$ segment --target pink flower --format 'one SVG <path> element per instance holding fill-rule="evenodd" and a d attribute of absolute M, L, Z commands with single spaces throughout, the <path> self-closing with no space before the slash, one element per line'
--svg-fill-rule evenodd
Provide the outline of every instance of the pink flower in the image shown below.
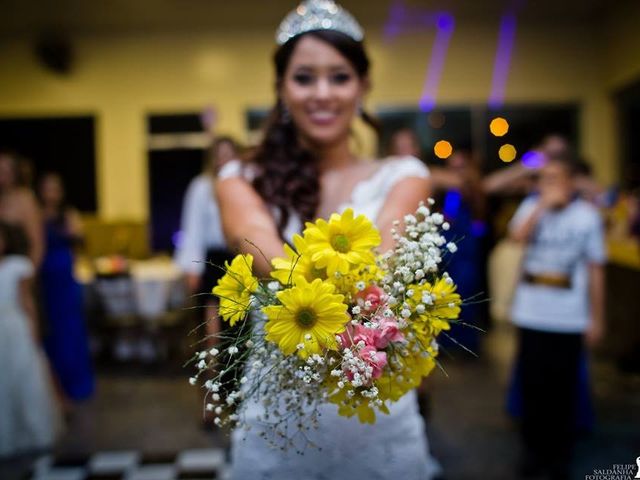
<path fill-rule="evenodd" d="M 400 330 L 396 321 L 393 319 L 383 317 L 379 319 L 379 329 L 375 331 L 374 344 L 378 349 L 384 349 L 392 342 L 400 342 L 404 340 L 404 336 Z"/>
<path fill-rule="evenodd" d="M 362 291 L 356 294 L 356 298 L 360 299 L 364 302 L 369 302 L 370 305 L 367 309 L 365 306 L 365 311 L 369 311 L 369 312 L 377 310 L 381 306 L 385 299 L 385 295 L 384 290 L 376 285 L 371 285 Z"/>
<path fill-rule="evenodd" d="M 366 346 L 359 351 L 359 355 L 361 359 L 371 366 L 373 370 L 372 374 L 372 378 L 375 379 L 379 378 L 382 374 L 382 372 L 387 363 L 387 356 L 386 352 L 377 351 L 376 346 Z"/>
<path fill-rule="evenodd" d="M 401 339 L 404 338 L 398 331 L 395 322 L 390 322 L 395 324 L 395 332 L 391 326 L 387 326 L 386 330 L 368 328 L 362 325 L 348 326 L 346 331 L 340 335 L 342 346 L 348 348 L 363 342 L 365 344 L 356 353 L 364 363 L 372 368 L 372 379 L 378 379 L 382 374 L 382 372 L 387 363 L 387 356 L 386 352 L 378 350 L 377 345 L 386 342 L 385 346 L 391 341 L 379 336 L 385 332 L 392 338 L 396 338 L 399 334 Z M 353 381 L 354 373 L 350 371 L 346 371 L 347 377 Z"/>
<path fill-rule="evenodd" d="M 360 341 L 363 341 L 365 345 L 375 345 L 377 331 L 366 327 L 360 324 L 356 325 L 348 325 L 345 331 L 340 334 L 342 348 L 349 347 L 353 345 L 357 345 Z"/>

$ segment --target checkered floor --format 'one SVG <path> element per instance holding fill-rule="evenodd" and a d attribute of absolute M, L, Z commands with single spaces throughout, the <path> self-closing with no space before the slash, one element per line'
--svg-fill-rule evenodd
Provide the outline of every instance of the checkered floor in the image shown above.
<path fill-rule="evenodd" d="M 196 450 L 186 450 L 174 455 L 145 455 L 135 451 L 103 451 L 86 457 L 66 458 L 61 457 L 43 456 L 35 462 L 33 472 L 25 478 L 32 480 L 153 480 L 224 479 L 228 478 L 224 449 L 198 449 Z"/>

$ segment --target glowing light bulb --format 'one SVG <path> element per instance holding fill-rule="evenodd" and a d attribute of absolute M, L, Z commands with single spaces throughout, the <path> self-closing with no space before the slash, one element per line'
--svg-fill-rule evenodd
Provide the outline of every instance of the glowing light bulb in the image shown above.
<path fill-rule="evenodd" d="M 445 159 L 449 157 L 452 153 L 453 149 L 451 143 L 445 140 L 440 140 L 435 144 L 434 148 L 434 152 L 437 157 L 441 159 Z"/>
<path fill-rule="evenodd" d="M 505 144 L 500 147 L 498 153 L 499 157 L 503 162 L 508 163 L 512 162 L 516 157 L 517 152 L 514 146 L 510 144 Z"/>
<path fill-rule="evenodd" d="M 490 131 L 494 136 L 501 137 L 507 133 L 509 129 L 509 124 L 505 118 L 499 117 L 495 117 L 490 123 L 489 127 Z"/>

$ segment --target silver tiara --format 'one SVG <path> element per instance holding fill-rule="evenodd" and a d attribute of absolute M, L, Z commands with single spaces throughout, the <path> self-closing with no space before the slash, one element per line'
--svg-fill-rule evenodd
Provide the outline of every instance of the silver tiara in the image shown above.
<path fill-rule="evenodd" d="M 340 32 L 350 37 L 354 40 L 359 41 L 363 39 L 363 31 L 361 27 L 352 15 L 332 0 L 305 0 L 294 10 L 289 13 L 280 24 L 276 34 L 276 41 L 278 45 L 282 45 L 292 38 L 306 32 L 316 30 L 332 30 Z"/>

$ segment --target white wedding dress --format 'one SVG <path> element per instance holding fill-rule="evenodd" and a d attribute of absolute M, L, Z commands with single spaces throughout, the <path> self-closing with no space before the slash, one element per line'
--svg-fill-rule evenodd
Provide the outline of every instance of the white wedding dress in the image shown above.
<path fill-rule="evenodd" d="M 244 422 L 252 426 L 249 431 L 238 429 L 232 433 L 232 455 L 231 476 L 232 480 L 392 480 L 429 480 L 440 472 L 440 467 L 430 454 L 423 421 L 418 411 L 416 391 L 412 391 L 397 402 L 389 404 L 391 414 L 376 413 L 377 422 L 372 425 L 360 423 L 357 417 L 345 418 L 338 415 L 336 405 L 326 404 L 320 406 L 319 427 L 306 432 L 308 439 L 321 448 L 308 447 L 302 455 L 291 449 L 285 451 L 274 449 L 259 434 L 265 427 L 257 420 L 264 412 L 264 407 L 256 401 L 249 400 L 243 416 Z M 339 212 L 351 206 L 357 214 L 363 214 L 375 222 L 389 192 L 399 180 L 410 177 L 427 177 L 429 172 L 426 166 L 414 157 L 393 157 L 385 160 L 372 176 L 357 183 L 352 192 L 350 201 L 340 206 Z M 232 162 L 225 165 L 218 176 L 222 179 L 241 175 L 250 180 L 253 175 L 238 162 Z M 287 239 L 301 231 L 302 225 L 299 218 L 295 217 L 290 220 L 285 232 Z"/>
<path fill-rule="evenodd" d="M 21 453 L 48 448 L 52 446 L 60 425 L 52 389 L 50 387 L 45 357 L 40 347 L 35 343 L 29 328 L 29 321 L 19 301 L 19 285 L 21 280 L 32 276 L 34 271 L 33 265 L 27 257 L 16 255 L 8 255 L 0 259 L 0 363 L 2 370 L 0 374 L 0 458 Z"/>

